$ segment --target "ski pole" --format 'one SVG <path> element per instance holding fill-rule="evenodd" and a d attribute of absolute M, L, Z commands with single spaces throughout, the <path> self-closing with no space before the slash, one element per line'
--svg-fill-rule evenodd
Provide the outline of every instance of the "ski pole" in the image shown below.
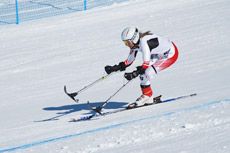
<path fill-rule="evenodd" d="M 89 101 L 87 102 L 89 107 L 89 108 L 98 113 L 102 115 L 103 115 L 101 112 L 102 109 L 108 104 L 109 100 L 110 100 L 116 95 L 130 82 L 132 81 L 130 80 L 124 84 L 111 96 L 105 101 L 102 105 L 95 108 L 91 108 L 93 107 L 90 105 Z"/>
<path fill-rule="evenodd" d="M 116 74 L 114 73 L 109 73 L 111 74 L 107 74 L 107 75 L 100 78 L 95 81 L 84 87 L 78 91 L 77 92 L 69 93 L 67 91 L 66 84 L 64 87 L 64 92 L 72 99 L 76 102 L 78 103 L 79 99 L 75 99 L 76 96 L 80 93 L 86 90 L 96 84 L 104 80 L 113 74 Z"/>

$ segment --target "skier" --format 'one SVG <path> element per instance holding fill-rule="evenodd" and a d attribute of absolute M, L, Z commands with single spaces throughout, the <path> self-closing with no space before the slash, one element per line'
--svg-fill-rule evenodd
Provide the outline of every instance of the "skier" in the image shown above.
<path fill-rule="evenodd" d="M 132 72 L 123 74 L 127 80 L 131 80 L 135 78 L 140 75 L 140 86 L 142 91 L 142 95 L 134 102 L 128 105 L 128 107 L 133 107 L 153 103 L 153 93 L 150 85 L 150 79 L 156 74 L 167 68 L 173 64 L 177 60 L 178 56 L 178 50 L 174 43 L 167 39 L 158 35 L 153 34 L 149 31 L 143 33 L 138 31 L 138 29 L 134 27 L 125 28 L 121 34 L 121 38 L 125 45 L 130 48 L 130 52 L 127 59 L 119 63 L 118 65 L 110 66 L 109 65 L 105 66 L 105 70 L 107 74 L 118 71 L 123 71 L 134 62 L 135 59 L 138 52 L 142 52 L 143 64 L 137 67 L 137 69 Z"/>

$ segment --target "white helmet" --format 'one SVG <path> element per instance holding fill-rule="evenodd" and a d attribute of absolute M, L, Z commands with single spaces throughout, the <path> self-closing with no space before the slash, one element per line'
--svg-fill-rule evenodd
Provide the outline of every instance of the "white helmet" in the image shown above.
<path fill-rule="evenodd" d="M 137 28 L 133 27 L 128 27 L 124 29 L 121 35 L 121 39 L 124 41 L 128 41 L 127 40 L 134 44 L 137 44 L 139 40 L 139 33 Z"/>

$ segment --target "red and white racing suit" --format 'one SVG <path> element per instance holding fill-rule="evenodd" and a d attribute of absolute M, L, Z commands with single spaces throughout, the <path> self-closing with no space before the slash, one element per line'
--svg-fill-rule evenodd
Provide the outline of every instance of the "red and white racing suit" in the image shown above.
<path fill-rule="evenodd" d="M 150 80 L 154 75 L 170 66 L 177 60 L 178 56 L 178 50 L 174 43 L 167 39 L 163 37 L 162 37 L 155 34 L 151 35 L 147 35 L 140 39 L 140 43 L 139 48 L 133 49 L 131 49 L 128 57 L 124 62 L 126 66 L 130 66 L 134 61 L 138 52 L 142 53 L 143 62 L 142 67 L 146 69 L 144 75 L 143 73 L 140 77 L 141 81 L 141 86 L 149 86 L 150 84 Z"/>

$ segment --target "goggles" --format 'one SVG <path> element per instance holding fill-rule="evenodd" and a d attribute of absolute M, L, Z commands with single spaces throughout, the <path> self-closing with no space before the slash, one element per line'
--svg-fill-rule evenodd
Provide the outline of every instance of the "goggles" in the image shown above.
<path fill-rule="evenodd" d="M 127 47 L 128 46 L 129 46 L 133 43 L 129 40 L 125 40 L 123 41 Z"/>

